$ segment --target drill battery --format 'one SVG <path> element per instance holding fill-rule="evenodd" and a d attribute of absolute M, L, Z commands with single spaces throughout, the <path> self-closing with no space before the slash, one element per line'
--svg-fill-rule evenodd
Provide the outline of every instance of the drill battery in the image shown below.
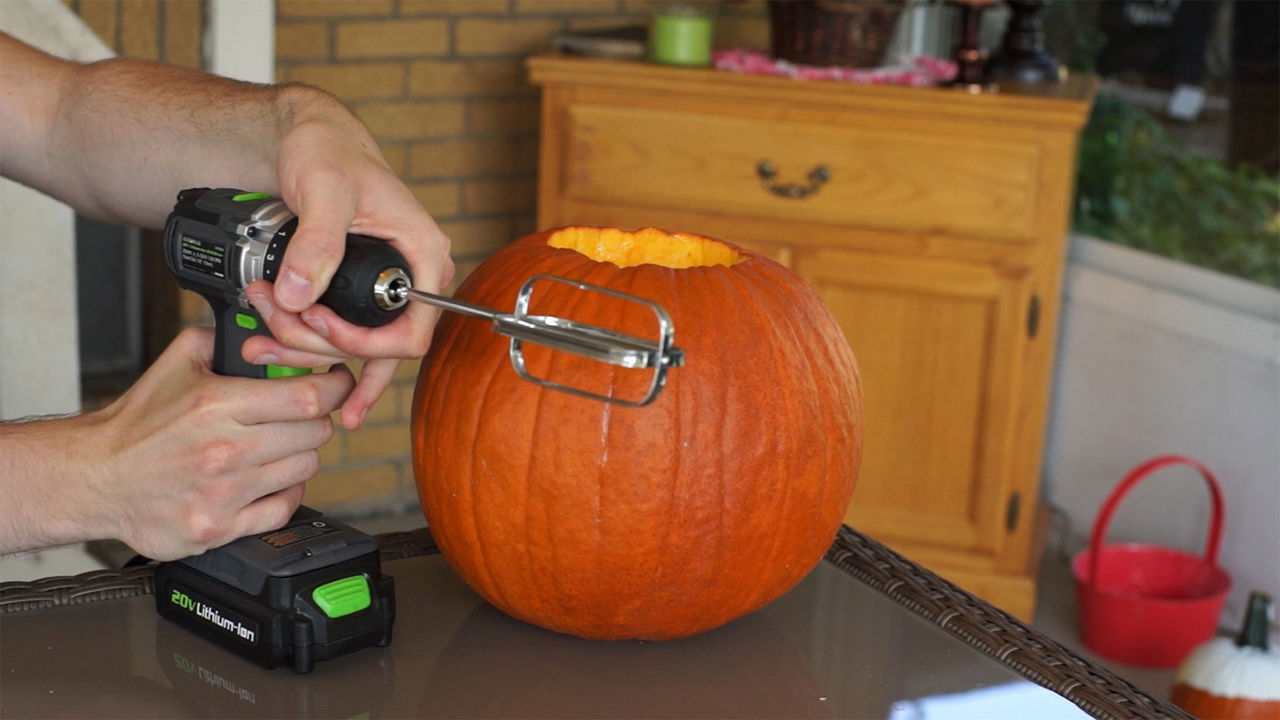
<path fill-rule="evenodd" d="M 156 612 L 191 631 L 266 668 L 287 664 L 297 673 L 308 673 L 316 662 L 370 646 L 388 646 L 395 614 L 393 578 L 382 575 L 376 541 L 370 536 L 303 505 L 283 529 L 246 537 L 198 556 L 158 565 L 155 578 Z"/>

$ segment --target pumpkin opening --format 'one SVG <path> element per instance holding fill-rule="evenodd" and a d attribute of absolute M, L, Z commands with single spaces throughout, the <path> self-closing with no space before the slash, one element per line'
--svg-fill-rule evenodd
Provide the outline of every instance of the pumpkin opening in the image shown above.
<path fill-rule="evenodd" d="M 721 242 L 697 235 L 684 233 L 670 233 L 650 226 L 632 232 L 613 228 L 582 227 L 576 226 L 559 229 L 551 234 L 547 241 L 551 247 L 574 250 L 598 262 L 609 262 L 623 268 L 647 264 L 652 264 L 674 269 L 718 265 L 731 266 L 741 261 L 744 257 L 733 248 Z"/>

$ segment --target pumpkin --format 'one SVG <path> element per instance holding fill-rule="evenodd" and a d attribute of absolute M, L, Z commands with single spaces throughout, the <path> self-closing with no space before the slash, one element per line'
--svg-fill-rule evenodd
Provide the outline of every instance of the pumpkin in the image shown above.
<path fill-rule="evenodd" d="M 1190 713 L 1205 720 L 1229 719 L 1234 720 L 1280 720 L 1280 653 L 1269 647 L 1268 636 L 1270 621 L 1271 598 L 1266 593 L 1251 593 L 1242 630 L 1235 640 L 1223 637 L 1213 639 L 1197 647 L 1180 665 L 1171 692 L 1171 700 Z"/>
<path fill-rule="evenodd" d="M 816 565 L 834 538 L 851 498 L 863 448 L 861 387 L 852 353 L 831 313 L 814 291 L 790 270 L 756 252 L 706 237 L 647 228 L 632 232 L 608 228 L 572 227 L 523 237 L 487 259 L 461 284 L 454 297 L 508 311 L 522 282 L 535 272 L 554 275 L 652 300 L 668 311 L 686 362 L 669 372 L 663 393 L 649 405 L 630 409 L 525 382 L 509 367 L 508 342 L 481 320 L 451 315 L 441 319 L 415 388 L 411 429 L 414 469 L 422 508 L 444 558 L 475 591 L 502 611 L 538 626 L 591 639 L 669 639 L 701 633 L 759 608 L 787 591 Z M 547 291 L 533 300 L 530 311 L 655 338 L 653 313 L 640 305 L 551 283 Z M 623 398 L 641 396 L 652 375 L 526 344 L 525 367 L 537 377 Z"/>

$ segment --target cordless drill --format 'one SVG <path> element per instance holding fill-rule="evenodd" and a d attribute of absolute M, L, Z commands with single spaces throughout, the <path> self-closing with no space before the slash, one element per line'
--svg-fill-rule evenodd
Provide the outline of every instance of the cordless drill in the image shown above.
<path fill-rule="evenodd" d="M 237 540 L 194 557 L 158 565 L 154 581 L 157 613 L 228 649 L 269 668 L 287 663 L 298 673 L 310 672 L 314 662 L 372 645 L 388 645 L 395 613 L 393 579 L 381 573 L 377 542 L 370 536 L 302 505 L 284 528 Z M 264 378 L 303 374 L 310 370 L 248 363 L 242 359 L 241 346 L 249 337 L 270 332 L 248 301 L 244 288 L 257 279 L 274 281 L 299 220 L 281 201 L 266 194 L 228 189 L 195 188 L 181 191 L 165 227 L 163 243 L 166 259 L 181 287 L 201 294 L 211 306 L 215 323 L 214 371 L 223 375 Z M 375 327 L 389 323 L 402 313 L 406 302 L 402 290 L 411 285 L 410 269 L 402 255 L 386 242 L 348 233 L 343 260 L 319 301 L 353 324 Z"/>

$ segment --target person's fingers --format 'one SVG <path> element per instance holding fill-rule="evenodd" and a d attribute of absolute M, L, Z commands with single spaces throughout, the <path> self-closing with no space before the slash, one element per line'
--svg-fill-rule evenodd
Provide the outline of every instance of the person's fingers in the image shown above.
<path fill-rule="evenodd" d="M 354 359 L 351 355 L 345 354 L 336 355 L 320 354 L 296 350 L 265 336 L 257 336 L 246 341 L 242 349 L 242 354 L 247 362 L 258 365 L 273 365 L 297 368 L 320 368 L 344 363 Z"/>
<path fill-rule="evenodd" d="M 239 499 L 246 502 L 261 494 L 279 489 L 282 478 L 272 474 L 271 465 L 282 459 L 316 449 L 330 441 L 335 433 L 330 416 L 326 415 L 313 420 L 257 424 L 245 430 L 253 436 L 242 448 L 241 461 L 253 470 L 248 471 L 255 474 L 262 468 L 263 478 L 251 485 L 247 484 L 246 494 Z"/>
<path fill-rule="evenodd" d="M 171 522 L 167 537 L 157 537 L 156 523 L 144 523 L 122 534 L 122 539 L 137 551 L 156 560 L 172 560 L 199 554 L 210 548 L 221 546 L 242 537 L 278 528 L 286 523 L 301 500 L 303 483 L 315 475 L 320 465 L 318 450 L 309 450 L 270 463 L 240 476 L 250 494 L 237 503 L 228 497 L 224 503 L 204 504 L 188 513 L 180 513 L 180 519 Z"/>
<path fill-rule="evenodd" d="M 259 498 L 250 503 L 235 514 L 234 529 L 231 539 L 260 534 L 283 527 L 289 520 L 300 504 L 304 493 L 304 482 L 312 476 L 315 472 L 282 489 Z"/>
<path fill-rule="evenodd" d="M 226 383 L 233 406 L 228 409 L 233 420 L 245 425 L 308 420 L 325 416 L 338 408 L 345 400 L 355 386 L 355 381 L 349 369 L 342 365 L 335 365 L 326 373 L 313 373 L 308 375 L 270 379 L 238 379 L 234 384 Z"/>
<path fill-rule="evenodd" d="M 439 316 L 439 309 L 412 302 L 403 315 L 387 325 L 371 328 L 354 325 L 343 320 L 332 310 L 321 305 L 312 306 L 300 314 L 303 322 L 318 333 L 338 352 L 364 358 L 414 358 L 423 356 L 429 347 L 432 335 L 431 329 Z"/>
<path fill-rule="evenodd" d="M 242 355 L 246 361 L 258 364 L 268 364 L 268 362 L 255 359 L 263 353 L 272 352 L 284 347 L 321 356 L 351 359 L 358 355 L 335 348 L 326 338 L 302 320 L 300 315 L 286 310 L 275 303 L 271 284 L 262 279 L 249 284 L 245 294 L 268 326 L 271 337 L 255 336 L 246 341 L 242 349 Z"/>
<path fill-rule="evenodd" d="M 382 358 L 365 361 L 359 380 L 355 388 L 347 397 L 341 409 L 340 417 L 343 427 L 349 430 L 355 430 L 360 428 L 368 411 L 390 384 L 401 360 L 391 358 Z"/>
<path fill-rule="evenodd" d="M 292 199 L 291 208 L 298 216 L 297 228 L 286 250 L 275 284 L 274 295 L 277 303 L 285 310 L 297 312 L 313 304 L 327 286 L 344 254 L 346 236 L 355 216 L 355 197 L 349 180 L 342 171 L 317 169 L 300 180 L 297 197 Z"/>

